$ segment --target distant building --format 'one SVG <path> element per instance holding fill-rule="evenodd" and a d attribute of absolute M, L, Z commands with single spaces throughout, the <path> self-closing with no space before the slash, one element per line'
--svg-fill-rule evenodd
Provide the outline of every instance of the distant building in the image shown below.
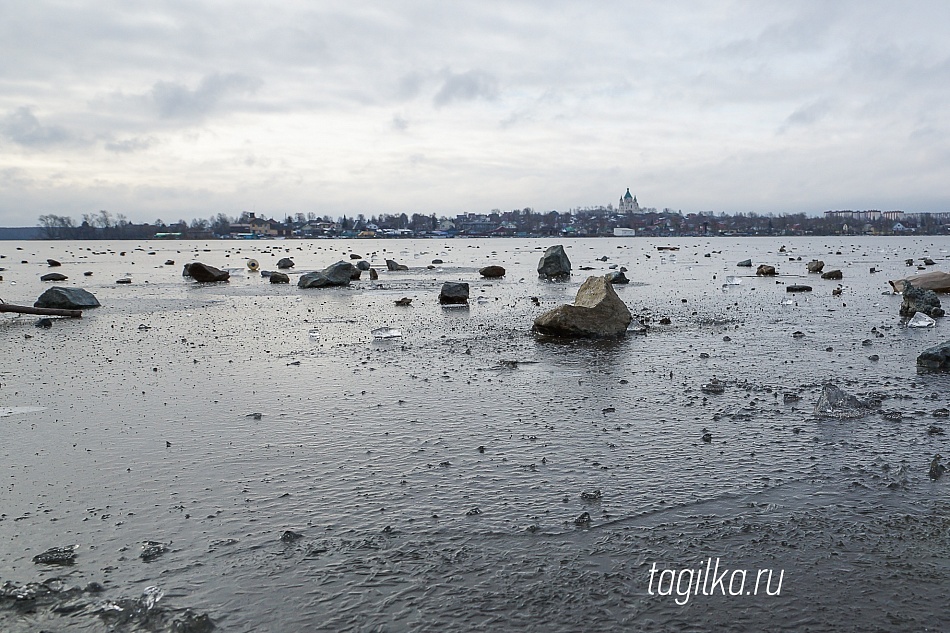
<path fill-rule="evenodd" d="M 627 188 L 626 193 L 620 198 L 619 205 L 619 213 L 640 213 L 640 208 L 636 196 L 632 195 L 629 188 Z"/>
<path fill-rule="evenodd" d="M 632 237 L 636 235 L 636 230 L 632 228 L 616 227 L 613 230 L 613 235 L 616 237 Z"/>

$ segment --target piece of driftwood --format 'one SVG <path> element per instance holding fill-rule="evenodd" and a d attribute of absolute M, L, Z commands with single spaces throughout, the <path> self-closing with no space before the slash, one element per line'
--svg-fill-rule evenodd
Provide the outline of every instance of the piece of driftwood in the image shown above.
<path fill-rule="evenodd" d="M 76 318 L 82 318 L 82 310 L 49 308 L 40 308 L 3 303 L 0 303 L 0 313 L 5 312 L 49 316 L 62 316 Z"/>

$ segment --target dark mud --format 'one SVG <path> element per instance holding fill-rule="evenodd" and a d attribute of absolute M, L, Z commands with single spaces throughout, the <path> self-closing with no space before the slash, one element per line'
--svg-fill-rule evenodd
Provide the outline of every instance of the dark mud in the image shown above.
<path fill-rule="evenodd" d="M 0 449 L 0 581 L 0 630 L 260 630 L 652 630 L 939 631 L 947 615 L 942 595 L 949 564 L 948 478 L 929 479 L 934 454 L 950 454 L 946 434 L 931 432 L 934 411 L 950 406 L 948 375 L 916 375 L 916 355 L 949 337 L 941 318 L 935 328 L 907 329 L 885 281 L 908 274 L 903 260 L 927 254 L 944 265 L 946 244 L 932 239 L 815 239 L 681 240 L 674 258 L 645 239 L 566 241 L 574 267 L 591 266 L 567 283 L 538 282 L 535 267 L 546 242 L 499 240 L 201 243 L 194 252 L 182 243 L 90 245 L 31 242 L 4 274 L 0 294 L 7 302 L 30 303 L 43 290 L 36 274 L 52 256 L 94 293 L 103 307 L 40 331 L 27 316 L 0 319 L 0 421 L 6 438 Z M 545 341 L 529 333 L 535 315 L 570 300 L 587 274 L 604 274 L 614 262 L 628 268 L 629 285 L 615 287 L 646 333 L 611 342 Z M 695 569 L 711 557 L 732 568 L 785 570 L 781 595 L 694 596 L 684 605 L 648 592 L 651 566 Z M 294 275 L 347 258 L 351 249 L 374 261 L 381 278 L 332 289 L 299 290 L 243 269 L 243 258 L 253 257 L 270 270 L 281 256 L 294 256 Z M 829 380 L 862 402 L 875 402 L 858 417 L 820 418 L 813 410 Z M 179 274 L 189 256 L 233 272 L 228 284 L 198 285 Z M 437 295 L 444 280 L 471 284 L 469 307 L 442 308 Z M 72 566 L 40 565 L 31 560 L 51 547 L 77 545 Z M 778 267 L 777 279 L 740 275 L 734 262 L 747 258 Z M 804 271 L 812 257 L 844 272 L 841 282 L 823 281 Z M 494 262 L 507 268 L 503 279 L 482 280 L 476 270 Z M 401 337 L 375 341 L 372 329 L 396 327 Z M 813 293 L 787 295 L 784 283 L 812 284 Z M 385 257 L 410 265 L 408 272 L 386 272 Z M 39 590 L 56 587 L 25 602 L 9 593 Z M 119 604 L 121 617 L 105 617 L 102 604 Z"/>

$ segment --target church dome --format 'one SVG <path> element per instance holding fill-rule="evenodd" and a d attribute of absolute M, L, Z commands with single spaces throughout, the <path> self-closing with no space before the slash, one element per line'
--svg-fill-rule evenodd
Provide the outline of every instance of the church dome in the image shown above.
<path fill-rule="evenodd" d="M 631 200 L 634 198 L 633 197 L 630 192 L 629 188 L 628 187 L 625 194 L 623 197 L 624 200 Z"/>

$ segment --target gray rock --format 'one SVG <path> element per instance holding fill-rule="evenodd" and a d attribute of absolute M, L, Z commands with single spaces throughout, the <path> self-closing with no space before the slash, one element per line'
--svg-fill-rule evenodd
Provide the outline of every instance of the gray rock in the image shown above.
<path fill-rule="evenodd" d="M 268 276 L 270 284 L 288 284 L 290 279 L 286 273 L 278 272 L 273 272 Z"/>
<path fill-rule="evenodd" d="M 42 281 L 51 281 L 55 282 L 60 281 L 64 281 L 68 279 L 66 275 L 59 273 L 49 273 L 41 276 L 40 279 Z"/>
<path fill-rule="evenodd" d="M 183 275 L 191 277 L 197 281 L 204 283 L 229 281 L 230 273 L 199 262 L 190 263 L 185 265 L 185 271 Z"/>
<path fill-rule="evenodd" d="M 840 280 L 843 278 L 843 274 L 841 270 L 836 269 L 824 273 L 821 275 L 821 279 L 830 280 Z"/>
<path fill-rule="evenodd" d="M 315 272 L 306 273 L 301 276 L 298 281 L 298 288 L 319 288 L 340 285 L 332 283 L 328 277 L 321 271 L 313 271 Z"/>
<path fill-rule="evenodd" d="M 400 264 L 394 260 L 386 259 L 386 264 L 389 271 L 407 271 L 409 270 L 408 266 Z"/>
<path fill-rule="evenodd" d="M 820 260 L 812 260 L 806 265 L 809 273 L 819 273 L 823 270 L 824 262 Z"/>
<path fill-rule="evenodd" d="M 74 309 L 85 309 L 99 307 L 100 303 L 92 294 L 85 290 L 79 288 L 51 287 L 43 293 L 34 304 L 34 307 L 43 308 Z"/>
<path fill-rule="evenodd" d="M 358 279 L 361 272 L 360 270 L 348 262 L 340 261 L 322 270 L 304 274 L 300 278 L 298 282 L 298 287 L 303 288 L 317 288 L 335 286 L 344 286 L 349 285 L 350 281 L 355 278 Z"/>
<path fill-rule="evenodd" d="M 164 265 L 166 265 L 170 266 L 175 264 L 175 261 L 170 259 L 165 261 Z"/>
<path fill-rule="evenodd" d="M 569 277 L 571 273 L 571 263 L 564 250 L 563 245 L 556 245 L 547 248 L 539 262 L 537 269 L 540 277 L 547 279 L 565 279 Z"/>
<path fill-rule="evenodd" d="M 47 262 L 50 267 L 58 267 L 62 265 L 60 262 L 54 259 L 47 259 Z"/>
<path fill-rule="evenodd" d="M 371 267 L 370 263 L 365 260 L 361 260 L 356 263 L 356 268 L 361 271 L 368 271 Z"/>
<path fill-rule="evenodd" d="M 378 280 L 378 274 L 375 268 L 370 268 L 369 272 L 370 276 L 370 280 L 373 281 Z"/>
<path fill-rule="evenodd" d="M 440 304 L 464 304 L 468 302 L 469 296 L 469 284 L 462 282 L 445 282 L 441 289 L 439 297 Z"/>
<path fill-rule="evenodd" d="M 620 272 L 613 272 L 609 273 L 605 276 L 611 284 L 628 284 L 629 280 L 622 271 Z"/>
<path fill-rule="evenodd" d="M 282 270 L 293 268 L 295 264 L 292 259 L 286 257 L 281 259 L 277 263 L 277 267 Z"/>
<path fill-rule="evenodd" d="M 570 337 L 587 337 L 594 338 L 622 336 L 633 319 L 627 307 L 617 295 L 609 281 L 603 276 L 592 276 L 587 279 L 578 290 L 574 303 L 560 306 L 538 317 L 534 322 L 533 331 L 546 335 Z"/>
<path fill-rule="evenodd" d="M 358 254 L 352 253 L 349 256 L 351 260 L 361 260 L 362 258 L 362 256 Z"/>
<path fill-rule="evenodd" d="M 917 364 L 918 370 L 942 372 L 950 372 L 950 340 L 929 348 L 923 351 L 917 358 Z"/>
<path fill-rule="evenodd" d="M 774 266 L 762 264 L 757 267 L 756 274 L 758 276 L 774 276 L 777 274 Z"/>
<path fill-rule="evenodd" d="M 805 292 L 812 292 L 812 287 L 807 285 L 799 284 L 793 284 L 786 286 L 786 293 Z"/>
<path fill-rule="evenodd" d="M 431 260 L 431 264 L 436 265 L 440 265 L 444 263 L 442 259 L 440 259 L 436 258 L 436 259 Z"/>
<path fill-rule="evenodd" d="M 489 265 L 491 266 L 484 267 L 479 270 L 479 274 L 484 277 L 489 278 L 498 278 L 502 277 L 507 273 L 504 267 L 496 265 Z"/>
<path fill-rule="evenodd" d="M 751 259 L 747 259 L 737 263 L 737 266 L 742 267 L 752 267 L 752 261 Z"/>
<path fill-rule="evenodd" d="M 921 312 L 926 315 L 932 318 L 944 316 L 945 312 L 941 307 L 941 303 L 934 291 L 930 290 L 926 290 L 914 287 L 909 281 L 905 281 L 902 295 L 903 299 L 899 312 L 900 315 L 906 317 L 913 317 L 917 312 Z"/>
<path fill-rule="evenodd" d="M 814 416 L 826 418 L 860 418 L 870 412 L 872 405 L 859 399 L 852 395 L 845 392 L 832 383 L 824 385 L 822 393 L 814 409 Z"/>
<path fill-rule="evenodd" d="M 53 547 L 33 557 L 33 562 L 38 564 L 59 565 L 70 565 L 74 564 L 76 556 L 75 552 L 76 545 L 63 547 Z"/>

